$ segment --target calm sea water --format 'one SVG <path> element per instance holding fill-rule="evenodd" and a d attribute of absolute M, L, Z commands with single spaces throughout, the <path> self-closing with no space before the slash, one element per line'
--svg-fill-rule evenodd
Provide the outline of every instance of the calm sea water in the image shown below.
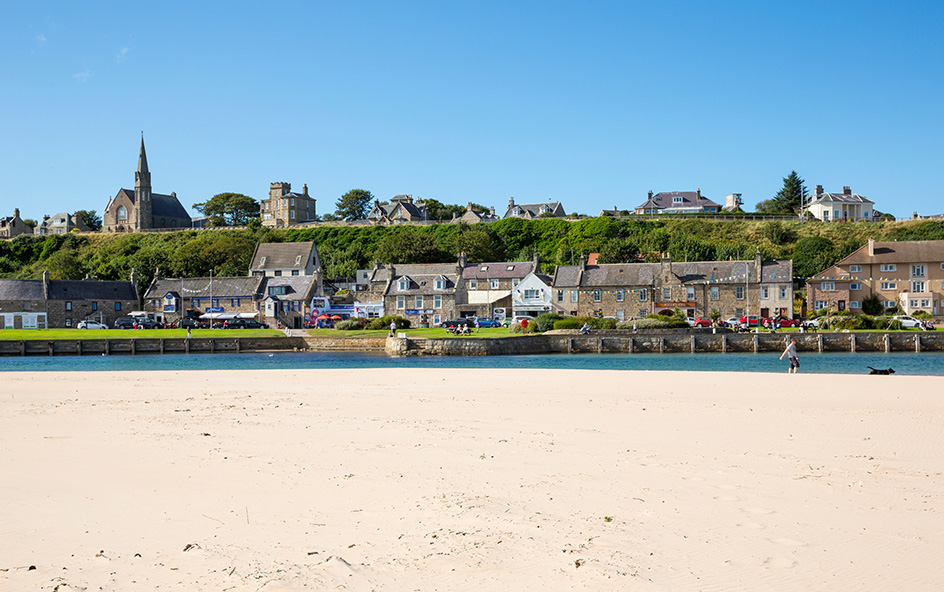
<path fill-rule="evenodd" d="M 100 356 L 14 357 L 0 358 L 0 371 L 163 371 L 266 369 L 292 369 L 433 368 L 536 368 L 679 371 L 787 372 L 787 362 L 778 360 L 779 354 L 770 353 L 686 354 L 604 354 L 447 357 L 392 357 L 382 354 L 360 353 L 284 353 L 125 355 Z M 927 375 L 944 376 L 944 353 L 802 353 L 801 358 L 801 373 L 868 374 L 867 366 L 878 368 L 894 368 L 897 375 Z"/>

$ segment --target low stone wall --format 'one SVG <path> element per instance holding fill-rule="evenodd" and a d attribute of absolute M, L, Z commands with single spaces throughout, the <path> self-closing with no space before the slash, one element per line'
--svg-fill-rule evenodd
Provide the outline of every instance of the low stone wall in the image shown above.
<path fill-rule="evenodd" d="M 393 355 L 459 355 L 463 356 L 565 353 L 689 353 L 782 352 L 791 338 L 796 338 L 798 352 L 901 352 L 944 351 L 944 332 L 909 333 L 750 333 L 670 332 L 636 333 L 617 331 L 596 331 L 588 335 L 571 335 L 551 334 L 485 339 L 442 338 L 438 339 L 387 338 L 386 351 Z"/>
<path fill-rule="evenodd" d="M 211 353 L 224 352 L 233 353 L 257 351 L 283 351 L 306 350 L 308 346 L 304 339 L 292 337 L 257 337 L 255 338 L 172 338 L 108 339 L 0 341 L 0 356 L 65 355 L 127 355 L 173 353 Z"/>
<path fill-rule="evenodd" d="M 319 351 L 374 351 L 383 352 L 385 348 L 387 338 L 383 336 L 377 337 L 317 337 L 309 336 L 303 338 L 308 349 Z"/>

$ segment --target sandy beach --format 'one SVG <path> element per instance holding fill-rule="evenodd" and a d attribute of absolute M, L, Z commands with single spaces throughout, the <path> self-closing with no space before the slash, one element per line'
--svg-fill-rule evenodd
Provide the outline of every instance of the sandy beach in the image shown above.
<path fill-rule="evenodd" d="M 135 372 L 117 373 L 4 373 L 0 401 L 0 591 L 147 590 L 423 590 L 777 590 L 938 591 L 944 584 L 944 377 L 515 370 L 397 370 Z"/>

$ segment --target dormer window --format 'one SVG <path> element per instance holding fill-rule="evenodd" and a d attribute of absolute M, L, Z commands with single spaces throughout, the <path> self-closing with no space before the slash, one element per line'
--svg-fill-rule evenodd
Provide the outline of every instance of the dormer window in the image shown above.
<path fill-rule="evenodd" d="M 506 271 L 514 271 L 514 265 L 509 265 L 506 267 Z"/>
<path fill-rule="evenodd" d="M 482 266 L 480 269 L 481 273 L 482 271 L 483 273 L 488 271 L 488 266 Z"/>
<path fill-rule="evenodd" d="M 684 201 L 683 197 L 679 196 L 674 196 L 673 199 L 673 203 L 674 205 L 678 204 L 682 204 Z"/>
<path fill-rule="evenodd" d="M 435 282 L 435 289 L 438 290 L 445 290 L 446 286 L 446 281 L 442 278 L 438 278 Z"/>
<path fill-rule="evenodd" d="M 398 283 L 398 289 L 401 290 L 407 290 L 409 287 L 409 280 L 405 279 L 400 279 Z"/>

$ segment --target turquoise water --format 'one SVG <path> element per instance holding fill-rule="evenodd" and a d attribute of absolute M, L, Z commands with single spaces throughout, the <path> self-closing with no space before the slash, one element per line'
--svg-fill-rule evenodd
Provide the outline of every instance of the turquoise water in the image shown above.
<path fill-rule="evenodd" d="M 780 361 L 778 353 L 678 354 L 600 354 L 449 357 L 391 357 L 383 354 L 361 353 L 285 353 L 125 355 L 97 356 L 19 357 L 0 357 L 0 371 L 171 371 L 259 369 L 314 369 L 411 368 L 537 368 L 678 371 L 787 372 L 787 361 Z M 894 368 L 897 375 L 927 375 L 944 376 L 944 353 L 802 353 L 800 371 L 805 373 L 852 374 L 868 374 L 867 366 L 878 368 Z"/>

